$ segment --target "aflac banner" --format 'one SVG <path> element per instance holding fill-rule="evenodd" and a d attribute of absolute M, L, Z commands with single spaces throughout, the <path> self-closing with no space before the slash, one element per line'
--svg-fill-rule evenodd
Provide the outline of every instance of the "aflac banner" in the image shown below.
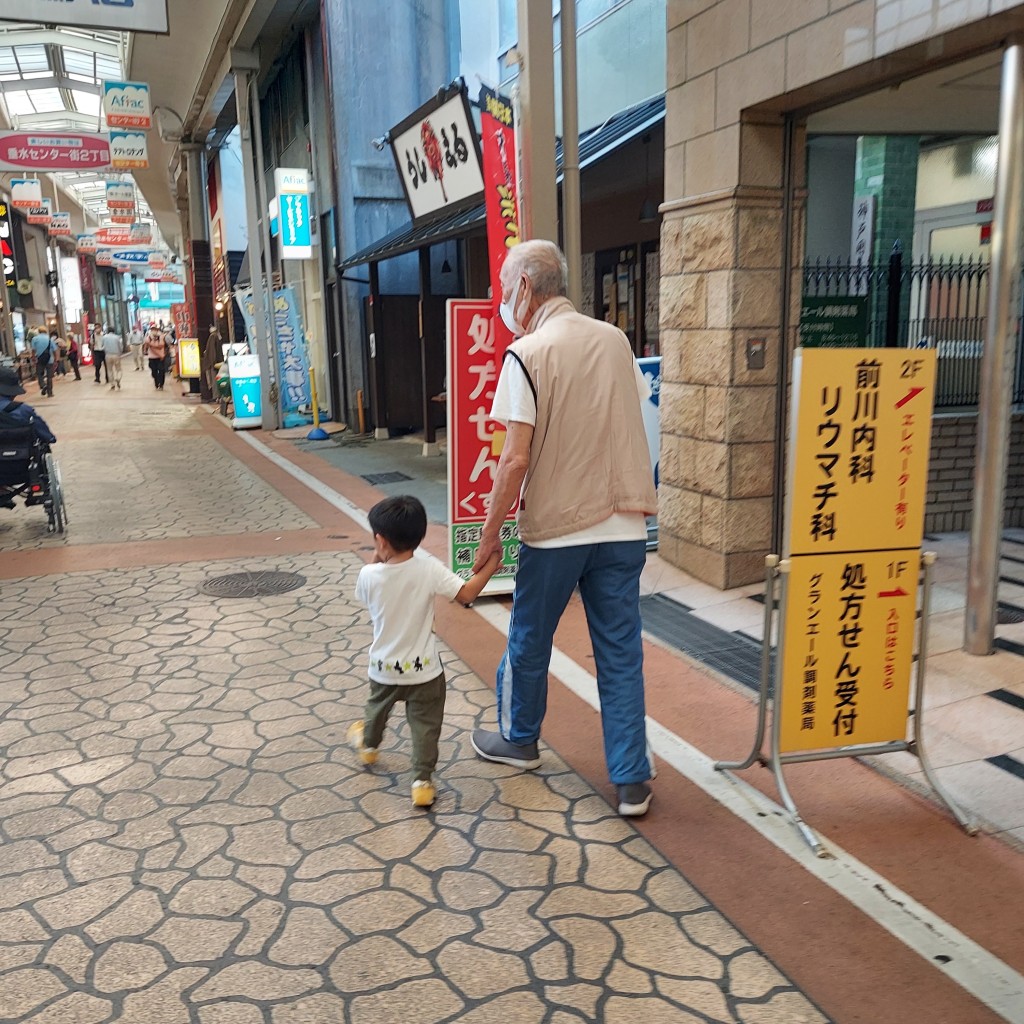
<path fill-rule="evenodd" d="M 150 95 L 148 83 L 107 81 L 103 83 L 103 108 L 109 128 L 127 128 L 150 130 L 153 124 L 150 103 Z"/>
<path fill-rule="evenodd" d="M 293 288 L 275 289 L 274 309 L 277 344 L 277 359 L 282 413 L 296 412 L 300 406 L 311 407 L 311 397 L 309 377 L 309 364 L 300 315 Z M 251 346 L 256 349 L 254 304 L 251 292 L 237 292 L 236 297 L 244 319 Z"/>
<path fill-rule="evenodd" d="M 37 179 L 26 179 L 12 178 L 10 182 L 11 190 L 11 205 L 18 209 L 31 209 L 42 205 L 41 181 Z"/>

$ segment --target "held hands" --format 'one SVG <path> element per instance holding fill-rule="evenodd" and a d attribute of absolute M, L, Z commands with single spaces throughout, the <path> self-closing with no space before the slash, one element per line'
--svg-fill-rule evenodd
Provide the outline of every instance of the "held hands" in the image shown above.
<path fill-rule="evenodd" d="M 500 564 L 502 551 L 500 538 L 496 536 L 492 539 L 482 534 L 476 558 L 472 568 L 474 574 L 483 573 L 486 569 L 488 578 L 494 574 Z"/>

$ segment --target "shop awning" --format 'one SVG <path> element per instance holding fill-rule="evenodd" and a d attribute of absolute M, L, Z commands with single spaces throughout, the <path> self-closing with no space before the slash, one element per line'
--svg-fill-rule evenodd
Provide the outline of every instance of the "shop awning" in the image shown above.
<path fill-rule="evenodd" d="M 417 228 L 411 224 L 381 239 L 342 261 L 337 267 L 341 271 L 366 263 L 376 262 L 416 250 L 426 245 L 462 237 L 484 227 L 486 218 L 484 203 L 479 206 Z M 605 157 L 638 136 L 658 125 L 665 118 L 665 96 L 660 95 L 621 112 L 581 137 L 579 149 L 581 171 Z M 560 142 L 556 149 L 556 163 L 561 181 L 562 150 Z"/>
<path fill-rule="evenodd" d="M 362 264 L 376 262 L 408 253 L 427 245 L 465 236 L 477 228 L 483 229 L 486 219 L 485 208 L 482 204 L 417 228 L 411 224 L 388 235 L 343 261 L 337 266 L 340 271 Z"/>

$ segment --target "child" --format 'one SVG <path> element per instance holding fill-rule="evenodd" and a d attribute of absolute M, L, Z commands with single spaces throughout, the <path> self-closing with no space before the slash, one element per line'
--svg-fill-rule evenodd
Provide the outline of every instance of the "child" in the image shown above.
<path fill-rule="evenodd" d="M 375 545 L 375 560 L 360 571 L 354 596 L 368 608 L 373 624 L 373 639 L 369 653 L 370 694 L 365 707 L 365 720 L 353 724 L 348 731 L 348 740 L 366 766 L 374 764 L 390 712 L 398 700 L 404 700 L 413 743 L 412 803 L 420 808 L 433 805 L 436 793 L 431 777 L 437 761 L 446 692 L 444 672 L 436 650 L 433 625 L 434 597 L 439 594 L 467 605 L 476 599 L 499 565 L 497 556 L 467 582 L 418 549 L 427 531 L 425 507 L 413 496 L 394 496 L 377 503 L 367 514 Z"/>

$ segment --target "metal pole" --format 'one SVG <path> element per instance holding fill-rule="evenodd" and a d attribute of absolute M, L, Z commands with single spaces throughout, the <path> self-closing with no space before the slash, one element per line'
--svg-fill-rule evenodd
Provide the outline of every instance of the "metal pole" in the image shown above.
<path fill-rule="evenodd" d="M 886 326 L 885 347 L 892 348 L 899 347 L 899 332 L 901 305 L 902 264 L 902 242 L 898 239 L 894 242 L 888 264 Z"/>
<path fill-rule="evenodd" d="M 266 169 L 263 157 L 263 143 L 261 114 L 256 86 L 256 78 L 254 74 L 250 79 L 250 88 L 253 94 L 250 109 L 253 129 L 257 184 L 259 199 L 259 220 L 262 227 L 262 236 L 268 316 L 269 361 L 272 377 L 270 395 L 276 428 L 282 423 L 280 383 L 278 379 L 278 368 L 276 318 L 276 300 L 273 276 L 273 252 L 269 221 L 269 200 L 266 183 Z"/>
<path fill-rule="evenodd" d="M 577 309 L 581 309 L 583 297 L 582 278 L 581 203 L 579 149 L 576 3 L 572 0 L 561 3 L 562 132 L 563 152 L 562 209 L 562 247 L 567 261 L 568 277 L 568 297 Z"/>
<path fill-rule="evenodd" d="M 277 428 L 276 408 L 271 400 L 270 345 L 267 333 L 267 309 L 262 277 L 261 236 L 259 228 L 255 166 L 250 108 L 250 95 L 249 80 L 251 71 L 247 63 L 237 61 L 233 54 L 236 101 L 242 151 L 242 162 L 246 201 L 250 285 L 253 303 L 254 331 L 261 373 L 262 426 L 266 431 Z"/>
<path fill-rule="evenodd" d="M 519 95 L 522 127 L 520 134 L 521 167 L 520 178 L 522 185 L 520 204 L 522 239 L 544 239 L 557 242 L 557 201 L 555 155 L 553 25 L 551 0 L 518 0 L 518 48 L 520 55 Z"/>
<path fill-rule="evenodd" d="M 965 651 L 975 655 L 991 655 L 995 634 L 1001 532 L 1004 518 L 1005 479 L 1008 457 L 1014 357 L 1017 340 L 1017 290 L 1021 273 L 1021 208 L 1024 201 L 1024 48 L 1016 41 L 1004 52 L 1000 106 L 1000 124 L 996 190 L 991 243 L 991 273 L 986 336 L 982 357 L 972 519 L 965 628 Z"/>
<path fill-rule="evenodd" d="M 935 561 L 937 557 L 934 552 L 924 552 L 922 556 L 924 571 L 920 624 L 920 634 L 913 717 L 913 738 L 910 750 L 918 757 L 925 775 L 932 787 L 967 833 L 972 836 L 978 834 L 979 828 L 959 806 L 944 788 L 934 771 L 926 753 L 923 734 L 924 696 L 927 667 L 929 622 Z"/>

